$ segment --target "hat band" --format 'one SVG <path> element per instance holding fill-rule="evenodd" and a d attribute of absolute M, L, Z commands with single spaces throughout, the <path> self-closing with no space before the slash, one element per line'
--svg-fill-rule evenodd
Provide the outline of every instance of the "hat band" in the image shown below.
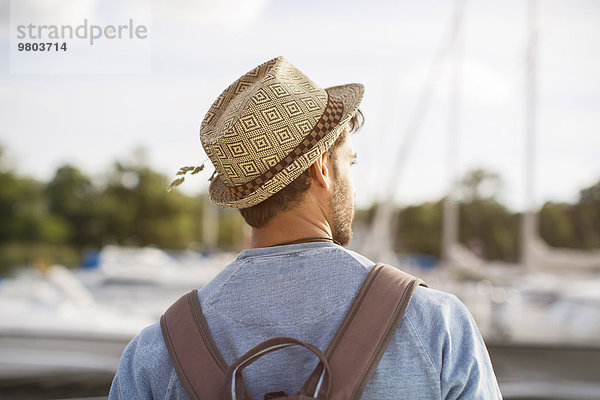
<path fill-rule="evenodd" d="M 342 100 L 328 93 L 328 102 L 321 117 L 308 135 L 284 158 L 260 176 L 246 183 L 228 188 L 231 194 L 236 200 L 240 200 L 248 196 L 264 183 L 298 159 L 298 158 L 312 149 L 317 143 L 337 126 L 342 117 L 344 108 Z"/>

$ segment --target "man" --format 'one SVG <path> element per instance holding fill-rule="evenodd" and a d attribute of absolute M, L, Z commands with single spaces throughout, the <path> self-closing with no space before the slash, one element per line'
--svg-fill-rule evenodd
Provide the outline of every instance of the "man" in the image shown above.
<path fill-rule="evenodd" d="M 204 119 L 200 133 L 202 143 L 217 172 L 209 188 L 210 199 L 219 206 L 238 208 L 252 230 L 250 248 L 244 251 L 214 279 L 198 292 L 199 303 L 218 351 L 229 365 L 255 345 L 273 337 L 293 337 L 325 351 L 374 263 L 360 255 L 344 248 L 352 238 L 351 225 L 354 213 L 354 189 L 350 169 L 356 159 L 351 134 L 362 126 L 362 115 L 358 108 L 364 91 L 361 84 L 352 84 L 322 89 L 281 56 L 255 68 L 228 87 L 215 102 Z M 405 315 L 363 393 L 362 399 L 429 399 L 440 398 L 496 399 L 501 397 L 485 345 L 469 312 L 454 296 L 420 286 L 416 291 Z M 188 399 L 186 391 L 171 360 L 158 323 L 141 332 L 125 349 L 110 392 L 110 399 L 150 398 L 165 399 Z M 296 394 L 316 364 L 302 349 L 290 348 L 271 354 L 244 370 L 244 384 L 253 398 L 262 398 L 265 393 L 278 390 Z"/>

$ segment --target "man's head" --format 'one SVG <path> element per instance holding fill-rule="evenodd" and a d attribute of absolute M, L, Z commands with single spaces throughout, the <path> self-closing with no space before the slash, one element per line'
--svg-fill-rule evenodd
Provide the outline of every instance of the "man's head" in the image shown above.
<path fill-rule="evenodd" d="M 354 214 L 354 191 L 349 168 L 355 161 L 356 156 L 352 144 L 351 134 L 355 133 L 363 126 L 364 118 L 362 111 L 358 110 L 350 120 L 346 128 L 327 151 L 329 160 L 333 169 L 334 178 L 333 191 L 330 202 L 330 207 L 332 218 L 332 228 L 333 238 L 341 244 L 348 244 L 352 237 L 351 225 Z M 287 186 L 261 203 L 251 207 L 240 209 L 241 214 L 249 225 L 255 228 L 263 228 L 279 213 L 290 210 L 302 202 L 314 179 L 314 168 L 309 168 Z"/>
<path fill-rule="evenodd" d="M 342 156 L 338 154 L 344 146 L 351 146 L 350 132 L 357 130 L 363 121 L 359 109 L 365 88 L 360 84 L 354 83 L 322 89 L 283 57 L 277 57 L 251 70 L 229 86 L 213 104 L 205 116 L 200 131 L 200 138 L 205 151 L 215 167 L 215 173 L 209 188 L 209 197 L 218 206 L 239 208 L 249 224 L 257 229 L 266 225 L 277 215 L 302 202 L 307 191 L 317 200 L 320 214 L 327 214 L 327 226 L 317 232 L 321 235 L 331 236 L 331 217 L 334 213 L 340 221 L 351 220 L 353 211 L 342 211 L 344 205 L 353 209 L 351 182 L 346 170 L 335 165 Z M 349 237 L 348 223 L 338 225 L 341 237 Z M 334 181 L 334 171 L 339 169 L 338 180 Z M 323 207 L 325 198 L 329 204 Z M 337 192 L 333 192 L 335 182 Z"/>

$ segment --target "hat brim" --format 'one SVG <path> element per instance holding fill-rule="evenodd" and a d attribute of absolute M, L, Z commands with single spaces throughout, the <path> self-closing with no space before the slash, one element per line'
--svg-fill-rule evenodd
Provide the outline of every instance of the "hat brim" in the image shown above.
<path fill-rule="evenodd" d="M 214 177 L 209 187 L 209 199 L 218 206 L 234 208 L 247 208 L 255 205 L 265 200 L 285 187 L 313 164 L 319 156 L 325 152 L 337 139 L 356 112 L 362 100 L 364 92 L 364 85 L 356 83 L 352 83 L 324 89 L 327 93 L 338 98 L 342 101 L 344 108 L 342 116 L 337 126 L 328 133 L 309 151 L 303 155 L 243 199 L 235 199 L 219 174 Z"/>

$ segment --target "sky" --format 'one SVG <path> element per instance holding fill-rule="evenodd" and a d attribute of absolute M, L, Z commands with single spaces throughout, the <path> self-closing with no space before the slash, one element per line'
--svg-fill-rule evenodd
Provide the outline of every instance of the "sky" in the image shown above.
<path fill-rule="evenodd" d="M 362 107 L 367 123 L 353 139 L 359 160 L 354 169 L 358 206 L 365 207 L 391 193 L 401 206 L 439 199 L 448 191 L 450 179 L 476 167 L 500 173 L 504 184 L 498 198 L 515 211 L 527 205 L 525 173 L 526 150 L 526 58 L 529 34 L 527 1 L 436 1 L 376 0 L 372 1 L 210 0 L 12 0 L 0 0 L 0 146 L 4 147 L 5 161 L 21 174 L 48 181 L 59 166 L 70 162 L 92 176 L 101 176 L 115 160 L 129 160 L 141 146 L 153 168 L 170 177 L 183 165 L 197 164 L 206 158 L 198 137 L 200 123 L 211 104 L 226 86 L 260 63 L 282 54 L 322 88 L 352 82 L 364 83 L 366 90 Z M 538 2 L 537 93 L 534 200 L 538 206 L 547 201 L 577 201 L 579 190 L 600 181 L 600 1 L 547 0 Z M 93 46 L 76 42 L 59 64 L 53 64 L 57 54 L 15 54 L 15 25 L 20 20 L 39 24 L 80 23 L 85 19 L 99 25 L 125 22 L 130 19 L 148 26 L 148 37 L 143 41 L 100 41 Z M 204 175 L 188 179 L 181 189 L 191 194 L 206 190 L 211 168 Z M 456 8 L 463 10 L 457 37 L 452 41 L 451 26 Z M 419 123 L 411 125 L 421 98 L 427 99 Z M 458 141 L 449 141 L 451 121 L 456 121 Z M 452 86 L 453 67 L 460 69 L 459 85 Z"/>

